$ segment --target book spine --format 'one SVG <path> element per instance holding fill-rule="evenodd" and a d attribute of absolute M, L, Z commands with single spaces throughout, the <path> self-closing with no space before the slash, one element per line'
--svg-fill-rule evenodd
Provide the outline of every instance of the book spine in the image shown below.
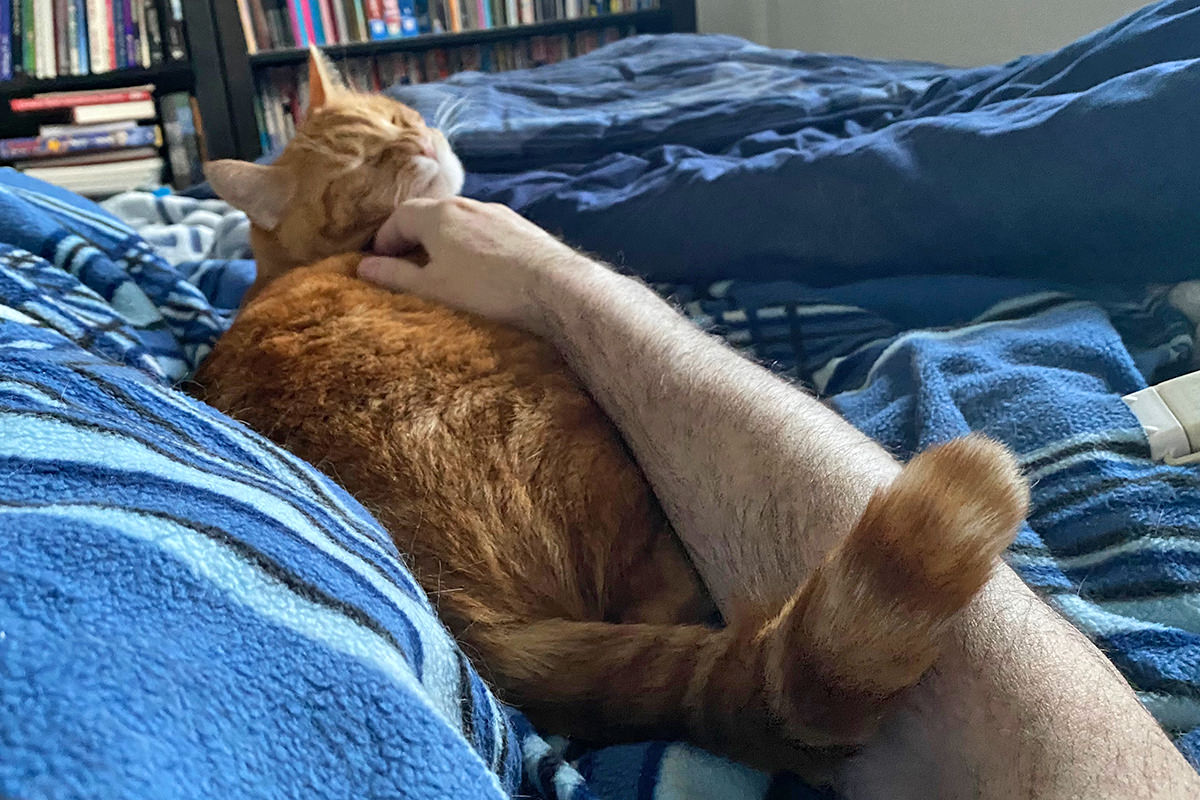
<path fill-rule="evenodd" d="M 138 65 L 140 48 L 139 41 L 139 32 L 132 0 L 121 0 L 122 9 L 123 35 L 122 42 L 125 52 L 126 67 L 134 67 Z"/>
<path fill-rule="evenodd" d="M 487 29 L 492 27 L 490 4 L 487 0 L 476 0 L 476 11 L 479 28 Z"/>
<path fill-rule="evenodd" d="M 444 0 L 447 6 L 449 17 L 450 28 L 451 32 L 461 32 L 463 29 L 463 21 L 461 11 L 459 5 L 459 0 Z"/>
<path fill-rule="evenodd" d="M 0 140 L 0 158 L 13 159 L 67 154 L 73 152 L 117 149 L 159 145 L 161 133 L 157 126 L 147 125 L 118 131 L 86 133 L 52 137 L 33 137 Z"/>
<path fill-rule="evenodd" d="M 350 19 L 347 15 L 347 10 L 343 0 L 331 0 L 333 15 L 333 19 L 336 29 L 336 41 L 340 43 L 347 43 L 353 41 L 349 25 Z"/>
<path fill-rule="evenodd" d="M 535 4 L 535 0 L 520 0 L 520 11 L 519 18 L 520 24 L 530 24 L 536 22 Z"/>
<path fill-rule="evenodd" d="M 164 61 L 164 44 L 162 36 L 162 20 L 159 7 L 155 0 L 143 0 L 146 19 L 146 35 L 148 46 L 150 65 L 156 65 Z"/>
<path fill-rule="evenodd" d="M 150 54 L 150 43 L 148 5 L 147 0 L 133 0 L 138 24 L 138 43 L 139 47 L 138 62 L 143 67 L 149 67 L 153 63 Z"/>
<path fill-rule="evenodd" d="M 401 16 L 398 0 L 382 0 L 382 7 L 383 19 L 386 32 L 386 38 L 396 38 L 402 35 Z"/>
<path fill-rule="evenodd" d="M 301 0 L 290 0 L 287 6 L 287 15 L 289 20 L 295 47 L 305 47 L 309 43 L 303 25 L 303 20 L 300 8 L 300 4 Z"/>
<path fill-rule="evenodd" d="M 302 45 L 306 46 L 309 44 L 318 44 L 315 36 L 311 11 L 308 0 L 294 0 L 297 10 L 298 18 L 302 27 L 305 39 Z"/>
<path fill-rule="evenodd" d="M 113 51 L 113 64 L 115 69 L 122 69 L 128 66 L 126 62 L 126 54 L 124 42 L 124 6 L 122 0 L 112 0 L 109 4 L 109 12 L 111 16 L 111 35 Z"/>
<path fill-rule="evenodd" d="M 68 22 L 70 29 L 71 43 L 71 66 L 74 75 L 85 75 L 90 72 L 89 43 L 86 19 L 85 0 L 69 0 L 68 15 Z"/>
<path fill-rule="evenodd" d="M 419 35 L 420 31 L 420 27 L 418 21 L 416 6 L 413 0 L 397 0 L 398 11 L 400 30 L 400 35 L 406 37 Z"/>
<path fill-rule="evenodd" d="M 56 38 L 54 27 L 54 7 L 53 0 L 35 0 L 34 9 L 34 15 L 36 39 L 36 75 L 41 78 L 54 78 L 57 73 L 57 67 L 55 54 Z"/>
<path fill-rule="evenodd" d="M 87 37 L 88 41 L 88 51 L 91 73 L 101 73 L 107 70 L 105 62 L 104 50 L 102 43 L 104 35 L 103 14 L 102 8 L 103 0 L 85 0 Z"/>
<path fill-rule="evenodd" d="M 122 0 L 112 0 L 108 4 L 110 39 L 109 43 L 111 50 L 111 62 L 114 69 L 124 69 L 127 65 L 125 61 L 124 34 L 123 5 Z"/>
<path fill-rule="evenodd" d="M 182 6 L 180 0 L 159 0 L 160 17 L 163 23 L 162 32 L 165 48 L 165 60 L 172 61 L 186 61 L 188 56 L 184 31 Z"/>
<path fill-rule="evenodd" d="M 11 102 L 12 112 L 24 112 L 74 108 L 79 106 L 141 101 L 151 99 L 150 91 L 143 89 L 115 90 L 108 92 L 98 92 L 78 94 L 71 93 L 25 98 L 14 98 Z"/>
<path fill-rule="evenodd" d="M 248 54 L 255 54 L 258 50 L 257 40 L 253 32 L 248 4 L 248 0 L 236 0 L 240 21 L 242 28 L 245 44 Z"/>
<path fill-rule="evenodd" d="M 355 35 L 355 41 L 367 41 L 369 38 L 369 34 L 366 20 L 361 0 L 346 0 L 353 14 Z"/>
<path fill-rule="evenodd" d="M 337 42 L 337 33 L 334 24 L 330 0 L 317 0 L 315 10 L 320 21 L 321 25 L 321 29 L 322 43 L 329 44 Z"/>
<path fill-rule="evenodd" d="M 319 0 L 308 0 L 305 5 L 306 19 L 306 23 L 311 33 L 312 41 L 318 45 L 325 45 L 327 42 L 322 24 Z"/>
<path fill-rule="evenodd" d="M 54 49 L 58 74 L 69 75 L 74 74 L 71 64 L 69 42 L 70 44 L 68 12 L 69 0 L 53 0 L 52 7 Z"/>
<path fill-rule="evenodd" d="M 35 27 L 34 0 L 21 0 L 21 14 L 23 27 L 22 34 L 22 64 L 24 73 L 33 76 L 37 76 L 36 34 Z"/>
<path fill-rule="evenodd" d="M 387 29 L 384 17 L 384 7 L 383 0 L 364 0 L 370 39 L 377 40 L 388 38 Z"/>
<path fill-rule="evenodd" d="M 0 81 L 9 80 L 13 77 L 12 43 L 13 29 L 13 9 L 9 0 L 0 0 Z"/>

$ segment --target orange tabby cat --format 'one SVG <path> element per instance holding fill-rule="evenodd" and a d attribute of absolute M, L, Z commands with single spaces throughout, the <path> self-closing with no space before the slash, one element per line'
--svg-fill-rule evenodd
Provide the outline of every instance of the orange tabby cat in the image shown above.
<path fill-rule="evenodd" d="M 705 626 L 713 606 L 649 487 L 617 433 L 549 345 L 525 333 L 365 283 L 353 277 L 360 252 L 401 197 L 452 195 L 461 187 L 462 170 L 441 134 L 427 127 L 416 113 L 387 98 L 353 93 L 333 83 L 319 57 L 310 61 L 312 100 L 307 120 L 274 166 L 215 161 L 206 170 L 217 193 L 249 213 L 259 271 L 249 302 L 197 375 L 207 400 L 329 472 L 378 516 L 437 605 L 443 620 L 478 662 L 503 699 L 521 708 L 543 729 L 601 742 L 682 738 L 756 766 L 815 774 L 819 765 L 870 733 L 888 699 L 917 681 L 935 659 L 946 623 L 980 588 L 1026 512 L 1027 490 L 1006 450 L 981 438 L 960 439 L 921 455 L 871 501 L 856 528 L 785 605 L 719 629 Z"/>

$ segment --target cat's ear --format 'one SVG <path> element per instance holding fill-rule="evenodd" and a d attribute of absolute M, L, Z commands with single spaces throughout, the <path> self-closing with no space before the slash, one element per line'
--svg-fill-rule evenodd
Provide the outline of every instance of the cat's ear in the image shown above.
<path fill-rule="evenodd" d="M 252 223 L 265 230 L 274 230 L 279 224 L 287 207 L 292 201 L 297 189 L 296 181 L 291 172 L 276 166 L 263 165 L 231 159 L 224 159 L 205 163 L 204 173 L 214 192 L 225 201 L 247 214 Z"/>
<path fill-rule="evenodd" d="M 309 76 L 309 100 L 308 115 L 321 108 L 329 101 L 332 96 L 344 88 L 341 83 L 335 70 L 332 65 L 315 45 L 310 44 L 308 64 Z"/>

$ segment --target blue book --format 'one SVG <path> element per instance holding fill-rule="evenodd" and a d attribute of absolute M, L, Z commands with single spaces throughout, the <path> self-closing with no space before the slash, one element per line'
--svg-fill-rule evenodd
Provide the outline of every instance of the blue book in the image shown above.
<path fill-rule="evenodd" d="M 161 132 L 157 125 L 143 125 L 114 131 L 75 133 L 58 136 L 13 138 L 0 140 L 0 158 L 10 160 L 64 155 L 81 152 L 114 150 L 161 145 Z"/>
<path fill-rule="evenodd" d="M 313 32 L 316 44 L 323 45 L 327 43 L 327 39 L 322 20 L 319 0 L 309 0 L 309 5 L 312 18 Z"/>
<path fill-rule="evenodd" d="M 0 0 L 0 80 L 10 80 L 13 76 L 12 29 L 12 6 L 8 0 Z"/>
<path fill-rule="evenodd" d="M 401 32 L 401 37 L 406 37 L 419 35 L 421 31 L 416 8 L 415 0 L 398 0 L 398 8 L 400 16 Z"/>
<path fill-rule="evenodd" d="M 112 27 L 113 47 L 115 58 L 114 69 L 121 69 L 129 66 L 125 47 L 123 3 L 119 0 L 112 0 L 111 4 L 112 16 Z"/>

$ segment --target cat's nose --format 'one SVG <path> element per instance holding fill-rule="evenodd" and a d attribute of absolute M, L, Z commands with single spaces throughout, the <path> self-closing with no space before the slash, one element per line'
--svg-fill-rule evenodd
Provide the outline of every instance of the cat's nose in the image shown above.
<path fill-rule="evenodd" d="M 428 158 L 436 160 L 437 156 L 435 145 L 432 138 L 428 138 L 422 141 L 422 149 L 421 154 Z"/>

